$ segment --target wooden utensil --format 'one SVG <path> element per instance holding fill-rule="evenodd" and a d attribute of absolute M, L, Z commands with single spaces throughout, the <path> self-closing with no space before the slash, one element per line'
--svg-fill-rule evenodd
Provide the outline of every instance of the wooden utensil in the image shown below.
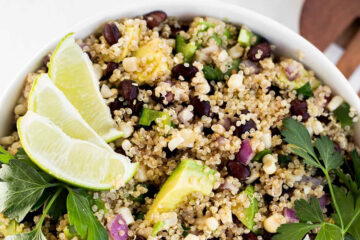
<path fill-rule="evenodd" d="M 321 50 L 323 51 L 332 43 L 336 41 L 340 42 L 346 50 L 337 64 L 337 66 L 348 79 L 360 64 L 360 21 L 356 19 L 360 18 L 360 0 L 305 0 L 300 21 L 300 33 Z"/>

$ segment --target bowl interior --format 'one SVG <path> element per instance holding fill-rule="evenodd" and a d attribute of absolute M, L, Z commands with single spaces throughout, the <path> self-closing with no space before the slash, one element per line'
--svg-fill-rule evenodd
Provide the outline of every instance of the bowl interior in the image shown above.
<path fill-rule="evenodd" d="M 184 0 L 180 2 L 160 1 L 155 0 L 132 3 L 127 3 L 123 8 L 102 13 L 85 20 L 81 23 L 73 27 L 69 32 L 75 32 L 77 38 L 83 38 L 95 31 L 107 20 L 125 17 L 132 17 L 146 13 L 150 11 L 161 9 L 165 11 L 170 16 L 176 16 L 182 18 L 190 18 L 196 16 L 211 16 L 227 20 L 234 23 L 243 24 L 247 25 L 249 28 L 265 37 L 277 47 L 277 53 L 296 59 L 300 52 L 304 56 L 301 61 L 308 67 L 315 71 L 316 75 L 325 83 L 331 87 L 336 93 L 344 97 L 346 101 L 360 112 L 360 100 L 346 79 L 334 65 L 316 48 L 306 40 L 291 30 L 271 19 L 239 6 L 213 0 L 203 1 L 198 1 Z M 17 99 L 22 89 L 24 80 L 27 73 L 34 71 L 39 65 L 43 57 L 49 52 L 53 50 L 58 42 L 67 33 L 63 33 L 46 46 L 35 56 L 29 61 L 14 79 L 11 79 L 12 83 L 0 99 L 1 106 L 0 123 L 0 136 L 4 136 L 10 132 L 13 125 L 13 109 Z M 355 124 L 355 136 L 357 143 L 360 143 L 360 124 Z"/>

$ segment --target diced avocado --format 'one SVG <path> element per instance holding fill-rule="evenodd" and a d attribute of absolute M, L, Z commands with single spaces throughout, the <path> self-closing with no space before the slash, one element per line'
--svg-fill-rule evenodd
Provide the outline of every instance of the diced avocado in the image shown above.
<path fill-rule="evenodd" d="M 176 168 L 161 188 L 147 214 L 145 219 L 152 221 L 156 213 L 168 212 L 176 208 L 178 204 L 182 202 L 185 197 L 194 192 L 199 192 L 205 195 L 209 195 L 212 191 L 213 187 L 215 183 L 215 176 L 216 171 L 211 169 L 198 161 L 187 159 L 181 162 Z"/>
<path fill-rule="evenodd" d="M 314 95 L 312 89 L 312 88 L 309 82 L 308 82 L 301 87 L 297 89 L 296 90 L 297 94 L 300 95 L 304 96 L 306 98 L 313 97 Z"/>
<path fill-rule="evenodd" d="M 125 29 L 125 36 L 122 38 L 126 39 L 124 42 L 124 43 L 121 48 L 121 53 L 115 61 L 116 62 L 118 63 L 122 61 L 124 58 L 128 56 L 128 55 L 131 51 L 131 45 L 133 41 L 138 41 L 138 40 L 140 37 L 140 27 L 139 25 L 135 25 L 133 26 L 127 26 Z"/>
<path fill-rule="evenodd" d="M 251 46 L 251 40 L 253 36 L 253 33 L 248 29 L 244 27 L 243 26 L 240 30 L 238 37 L 238 44 L 239 42 L 240 46 L 245 47 Z"/>
<path fill-rule="evenodd" d="M 253 161 L 261 161 L 264 156 L 268 154 L 270 154 L 273 152 L 269 149 L 265 149 L 262 151 L 258 152 L 252 160 Z"/>
<path fill-rule="evenodd" d="M 159 126 L 163 127 L 167 126 L 171 126 L 171 120 L 170 115 L 166 112 L 165 112 L 143 108 L 139 121 L 139 124 L 145 126 L 149 126 L 155 121 L 155 123 Z M 159 122 L 156 121 L 159 118 L 161 118 L 161 121 Z"/>
<path fill-rule="evenodd" d="M 192 62 L 193 57 L 197 48 L 197 46 L 193 43 L 186 43 L 185 39 L 181 36 L 178 33 L 176 36 L 176 52 L 181 53 L 183 54 L 184 58 L 184 62 L 188 62 L 186 63 Z"/>
<path fill-rule="evenodd" d="M 249 186 L 243 191 L 247 196 L 248 200 L 250 201 L 250 205 L 248 208 L 244 208 L 241 202 L 240 204 L 239 204 L 232 208 L 232 211 L 235 215 L 248 229 L 253 230 L 254 224 L 255 226 L 254 217 L 255 215 L 258 211 L 258 202 L 254 195 L 254 188 L 253 186 Z"/>
<path fill-rule="evenodd" d="M 22 232 L 22 228 L 21 228 L 19 223 L 14 220 L 10 220 L 8 223 L 6 219 L 1 218 L 0 221 L 0 236 L 2 235 L 6 237 L 7 236 L 18 234 Z"/>
<path fill-rule="evenodd" d="M 338 108 L 336 108 L 333 112 L 338 121 L 341 123 L 342 127 L 348 126 L 352 125 L 352 119 L 349 115 L 350 111 L 350 106 L 347 102 L 343 102 Z"/>
<path fill-rule="evenodd" d="M 67 239 L 71 239 L 75 237 L 78 237 L 76 238 L 81 239 L 79 235 L 78 235 L 76 230 L 74 226 L 70 225 L 66 226 L 64 229 L 64 233 Z"/>
<path fill-rule="evenodd" d="M 153 226 L 153 230 L 151 236 L 155 237 L 159 231 L 161 231 L 165 224 L 163 221 L 160 221 L 156 222 Z"/>
<path fill-rule="evenodd" d="M 204 77 L 208 80 L 212 81 L 210 80 L 220 81 L 224 80 L 224 75 L 221 70 L 217 67 L 213 67 L 209 65 L 205 65 L 203 68 Z"/>
<path fill-rule="evenodd" d="M 309 82 L 309 78 L 309 72 L 304 69 L 303 68 L 302 76 L 300 77 L 298 77 L 291 81 L 287 77 L 284 69 L 283 68 L 278 79 L 281 82 L 290 87 L 294 89 L 298 89 L 302 87 L 307 83 L 310 82 L 309 83 L 311 87 L 311 90 L 315 90 L 317 88 L 321 85 L 321 81 L 315 78 L 311 78 Z"/>
<path fill-rule="evenodd" d="M 168 61 L 164 61 L 164 59 L 168 59 L 169 55 L 162 49 L 159 47 L 164 44 L 164 41 L 159 38 L 155 38 L 140 47 L 135 53 L 134 56 L 139 59 L 145 59 L 146 61 L 143 66 L 152 66 L 151 71 L 142 71 L 136 72 L 136 80 L 139 85 L 146 83 L 151 84 L 157 79 L 166 74 L 170 73 L 170 67 Z"/>

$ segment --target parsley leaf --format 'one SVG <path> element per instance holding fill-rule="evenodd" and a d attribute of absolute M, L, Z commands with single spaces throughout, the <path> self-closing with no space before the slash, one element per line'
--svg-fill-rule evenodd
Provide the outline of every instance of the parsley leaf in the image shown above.
<path fill-rule="evenodd" d="M 279 234 L 276 235 L 271 239 L 276 240 L 302 240 L 305 235 L 311 230 L 317 227 L 319 227 L 322 225 L 318 224 L 317 224 L 297 223 L 291 223 L 287 224 L 284 224 L 279 227 L 277 231 Z"/>
<path fill-rule="evenodd" d="M 12 159 L 14 159 L 14 157 L 1 146 L 0 147 L 0 162 L 7 164 Z"/>
<path fill-rule="evenodd" d="M 303 95 L 305 99 L 306 98 L 312 97 L 314 96 L 311 86 L 309 82 L 308 82 L 301 87 L 297 89 L 296 90 L 297 94 L 302 95 Z"/>
<path fill-rule="evenodd" d="M 324 216 L 319 203 L 318 199 L 311 197 L 310 199 L 310 203 L 303 199 L 297 200 L 295 201 L 295 205 L 296 217 L 300 219 L 300 221 L 305 222 L 320 223 L 324 222 Z"/>
<path fill-rule="evenodd" d="M 334 169 L 335 169 L 343 164 L 343 160 L 340 153 L 334 149 L 334 144 L 328 137 L 322 136 L 320 138 L 316 139 L 315 144 L 316 147 L 324 164 L 327 171 Z"/>
<path fill-rule="evenodd" d="M 354 175 L 358 186 L 359 184 L 360 186 L 360 158 L 358 153 L 355 149 L 351 154 L 351 158 L 353 163 Z"/>
<path fill-rule="evenodd" d="M 281 132 L 286 142 L 288 142 L 292 151 L 296 154 L 302 157 L 307 164 L 313 166 L 318 167 L 322 166 L 315 160 L 316 156 L 313 148 L 310 136 L 306 128 L 300 123 L 291 118 L 288 118 L 283 120 L 284 129 Z"/>
<path fill-rule="evenodd" d="M 338 108 L 336 108 L 333 112 L 338 121 L 341 123 L 342 127 L 348 126 L 352 125 L 352 119 L 349 115 L 350 110 L 350 106 L 347 102 L 343 102 Z"/>
<path fill-rule="evenodd" d="M 27 214 L 31 209 L 34 204 L 39 200 L 44 190 L 48 185 L 44 178 L 34 169 L 26 164 L 20 161 L 14 160 L 10 160 L 9 165 L 3 164 L 0 170 L 0 179 L 2 180 L 0 183 L 0 212 L 4 212 L 4 214 L 11 218 L 15 218 L 18 222 L 22 221 Z"/>
<path fill-rule="evenodd" d="M 360 194 L 360 189 L 358 188 L 358 184 L 354 181 L 352 180 L 350 175 L 345 175 L 341 169 L 339 167 L 335 172 L 347 188 L 351 191 L 354 196 L 359 196 Z"/>
<path fill-rule="evenodd" d="M 30 232 L 21 234 L 14 235 L 8 236 L 3 240 L 47 240 L 43 233 L 42 234 L 41 227 L 38 227 L 36 228 Z"/>
<path fill-rule="evenodd" d="M 337 226 L 333 224 L 328 223 L 324 223 L 319 232 L 315 240 L 338 240 L 343 238 L 341 229 Z"/>
<path fill-rule="evenodd" d="M 68 215 L 70 224 L 74 226 L 77 232 L 81 238 L 85 238 L 89 240 L 108 240 L 108 235 L 105 229 L 93 214 L 87 197 L 82 191 L 75 190 L 68 188 L 69 192 L 67 199 L 67 203 Z"/>

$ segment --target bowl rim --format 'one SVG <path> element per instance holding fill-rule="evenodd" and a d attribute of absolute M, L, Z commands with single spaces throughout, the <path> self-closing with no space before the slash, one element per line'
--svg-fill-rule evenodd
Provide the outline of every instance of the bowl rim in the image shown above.
<path fill-rule="evenodd" d="M 127 3 L 122 9 L 115 9 L 108 11 L 104 11 L 85 19 L 74 25 L 65 33 L 60 33 L 51 41 L 43 47 L 31 58 L 23 66 L 17 73 L 0 96 L 1 112 L 6 114 L 0 114 L 0 137 L 10 132 L 6 129 L 13 120 L 13 114 L 7 114 L 13 111 L 14 107 L 25 82 L 26 75 L 37 69 L 45 55 L 55 49 L 56 45 L 67 32 L 75 32 L 76 38 L 84 38 L 108 20 L 126 17 L 133 17 L 154 10 L 163 9 L 171 16 L 185 17 L 194 16 L 202 16 L 206 15 L 221 18 L 219 19 L 227 18 L 225 12 L 230 12 L 232 16 L 228 18 L 229 22 L 243 23 L 263 35 L 276 45 L 276 41 L 281 42 L 285 42 L 281 38 L 295 42 L 278 48 L 282 55 L 289 55 L 296 59 L 295 50 L 305 51 L 308 56 L 306 61 L 300 61 L 307 65 L 311 65 L 315 64 L 316 68 L 323 68 L 328 72 L 318 72 L 312 67 L 309 69 L 314 69 L 317 75 L 335 92 L 339 92 L 350 105 L 360 112 L 360 100 L 352 87 L 340 71 L 325 55 L 307 40 L 289 28 L 274 20 L 237 4 L 222 2 L 218 0 L 200 0 L 196 1 L 190 0 L 184 0 L 180 2 L 182 3 L 163 0 L 156 0 L 148 1 L 144 0 Z M 355 133 L 355 139 L 359 144 L 360 136 L 360 123 L 354 125 Z M 331 80 L 325 80 L 320 76 L 329 75 Z M 283 33 L 276 37 L 275 33 Z"/>

